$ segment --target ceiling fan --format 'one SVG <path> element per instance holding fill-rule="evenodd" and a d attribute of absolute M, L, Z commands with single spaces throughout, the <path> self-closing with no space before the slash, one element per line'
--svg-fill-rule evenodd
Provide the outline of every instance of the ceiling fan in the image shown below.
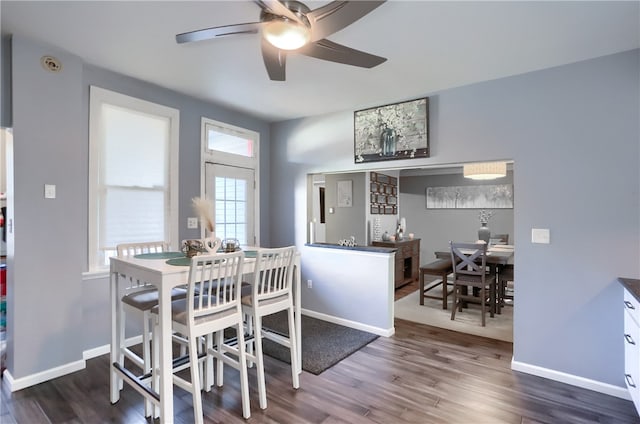
<path fill-rule="evenodd" d="M 232 35 L 262 33 L 261 49 L 264 63 L 271 81 L 285 81 L 285 69 L 287 53 L 293 52 L 320 59 L 359 67 L 372 68 L 386 61 L 386 58 L 373 55 L 332 42 L 324 38 L 351 24 L 381 5 L 385 1 L 333 1 L 321 7 L 311 10 L 301 2 L 290 0 L 255 0 L 256 4 L 262 9 L 259 22 L 230 25 L 192 31 L 176 35 L 176 42 L 181 43 L 205 40 Z"/>

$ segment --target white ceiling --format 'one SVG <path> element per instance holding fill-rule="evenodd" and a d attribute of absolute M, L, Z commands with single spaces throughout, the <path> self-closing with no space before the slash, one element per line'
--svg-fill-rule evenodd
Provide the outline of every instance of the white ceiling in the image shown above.
<path fill-rule="evenodd" d="M 124 2 L 69 1 L 0 1 L 2 34 L 18 34 L 62 48 L 81 57 L 88 63 L 242 111 L 270 121 L 276 121 L 348 110 L 356 110 L 421 97 L 444 89 L 565 64 L 640 47 L 640 10 L 638 1 L 612 2 L 557 1 L 523 2 L 392 1 L 387 2 L 357 22 L 328 38 L 332 41 L 387 58 L 387 62 L 373 69 L 362 69 L 292 54 L 287 57 L 287 81 L 270 82 L 261 59 L 259 34 L 245 35 L 180 45 L 175 42 L 175 34 L 208 27 L 258 21 L 260 8 L 250 1 L 137 1 Z M 312 10 L 328 2 L 308 1 Z"/>

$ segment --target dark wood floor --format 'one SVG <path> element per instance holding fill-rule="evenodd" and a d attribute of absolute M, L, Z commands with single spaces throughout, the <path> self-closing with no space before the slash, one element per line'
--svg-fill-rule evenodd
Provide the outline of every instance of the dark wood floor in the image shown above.
<path fill-rule="evenodd" d="M 415 282 L 412 282 L 397 288 L 394 293 L 395 297 L 394 298 L 395 301 L 408 295 L 419 289 L 419 283 L 414 281 Z M 426 280 L 425 278 L 425 284 L 429 283 L 428 276 Z"/>
<path fill-rule="evenodd" d="M 510 367 L 513 344 L 450 331 L 396 319 L 396 334 L 391 337 L 381 337 L 318 376 L 303 372 L 300 390 L 292 390 L 288 365 L 266 356 L 268 407 L 264 412 L 258 405 L 254 369 L 250 373 L 252 417 L 247 421 L 242 418 L 237 371 L 228 367 L 225 371 L 225 386 L 203 396 L 206 423 L 320 423 L 327 424 L 350 423 L 518 423 L 522 424 L 547 423 L 639 423 L 640 419 L 631 402 L 575 387 L 512 371 Z M 0 422 L 4 424 L 71 423 L 144 423 L 142 397 L 126 386 L 117 405 L 109 404 L 108 357 L 104 356 L 87 361 L 87 369 L 10 394 L 5 381 L 1 383 L 0 408 Z M 174 401 L 177 423 L 193 423 L 191 396 L 176 387 Z"/>

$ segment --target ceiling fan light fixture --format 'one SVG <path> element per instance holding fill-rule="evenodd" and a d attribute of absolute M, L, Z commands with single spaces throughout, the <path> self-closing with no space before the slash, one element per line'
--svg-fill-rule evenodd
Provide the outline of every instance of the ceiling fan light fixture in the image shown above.
<path fill-rule="evenodd" d="M 507 166 L 506 162 L 485 162 L 483 163 L 472 163 L 463 165 L 463 173 L 464 177 L 476 180 L 488 180 L 500 178 L 506 176 Z"/>
<path fill-rule="evenodd" d="M 267 41 L 277 48 L 283 50 L 295 50 L 303 46 L 309 42 L 311 35 L 311 31 L 307 26 L 285 19 L 274 19 L 266 24 L 263 30 L 263 35 Z"/>

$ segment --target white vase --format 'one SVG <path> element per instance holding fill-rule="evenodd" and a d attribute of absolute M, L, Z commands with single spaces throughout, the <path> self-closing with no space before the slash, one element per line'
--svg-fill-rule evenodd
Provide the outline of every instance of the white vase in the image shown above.
<path fill-rule="evenodd" d="M 219 252 L 217 251 L 221 248 L 222 242 L 223 241 L 219 238 L 215 237 L 215 234 L 211 234 L 210 237 L 205 238 L 203 239 L 203 243 L 205 248 L 209 254 L 214 254 Z"/>

